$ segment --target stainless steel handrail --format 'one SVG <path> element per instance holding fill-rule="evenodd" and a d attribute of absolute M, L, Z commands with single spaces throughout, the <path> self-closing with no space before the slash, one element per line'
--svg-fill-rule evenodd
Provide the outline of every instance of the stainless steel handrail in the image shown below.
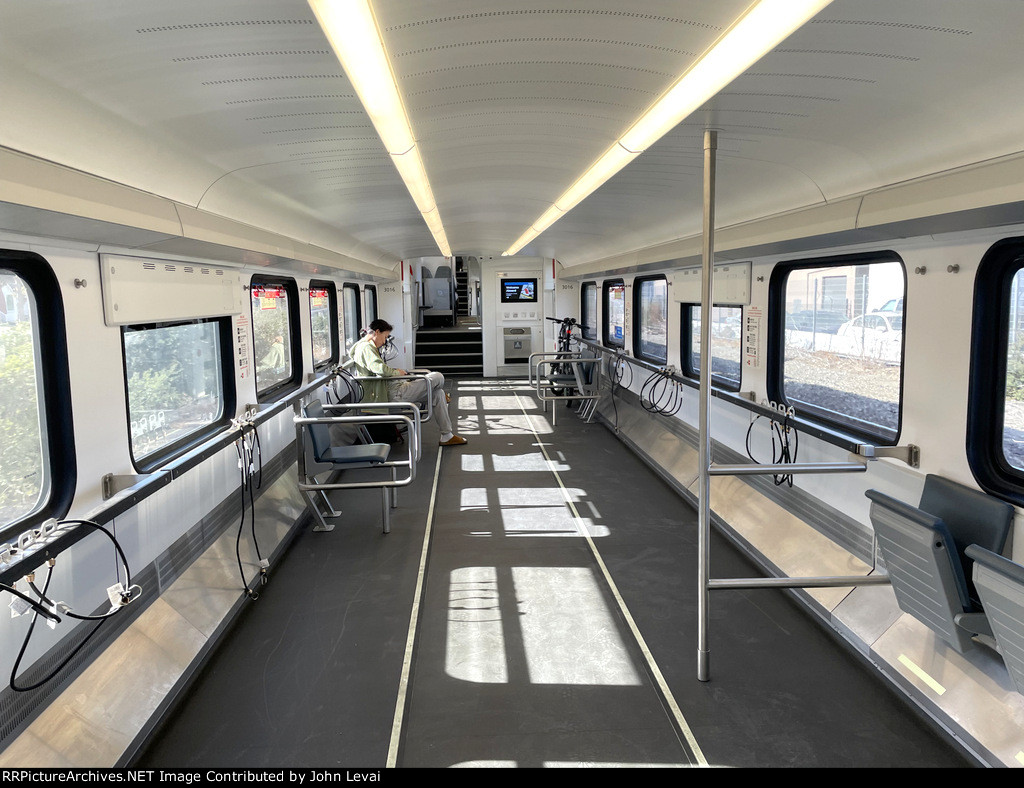
<path fill-rule="evenodd" d="M 290 392 L 279 400 L 261 405 L 257 411 L 247 408 L 247 418 L 242 422 L 235 420 L 225 424 L 224 429 L 162 467 L 149 473 L 131 477 L 133 484 L 118 490 L 111 502 L 84 513 L 83 517 L 104 526 L 159 491 L 184 474 L 237 441 L 245 429 L 262 424 L 280 413 L 289 405 L 307 396 L 332 379 L 337 374 L 337 367 Z M 0 583 L 12 583 L 89 535 L 93 531 L 82 526 L 71 525 L 54 530 L 51 537 L 34 543 L 31 550 L 11 554 L 0 571 Z M 26 529 L 26 533 L 42 529 Z"/>
<path fill-rule="evenodd" d="M 701 682 L 710 680 L 709 613 L 709 593 L 711 589 L 781 587 L 786 588 L 843 587 L 889 583 L 888 576 L 749 578 L 715 579 L 710 577 L 711 476 L 730 475 L 863 472 L 868 465 L 859 462 L 775 464 L 771 465 L 742 464 L 715 465 L 712 460 L 711 419 L 711 382 L 710 363 L 700 369 L 698 418 L 699 426 L 698 457 L 698 600 L 697 677 Z M 717 132 L 706 129 L 704 137 L 704 220 L 703 224 L 700 352 L 703 359 L 711 359 L 711 314 L 713 303 L 713 276 Z"/>

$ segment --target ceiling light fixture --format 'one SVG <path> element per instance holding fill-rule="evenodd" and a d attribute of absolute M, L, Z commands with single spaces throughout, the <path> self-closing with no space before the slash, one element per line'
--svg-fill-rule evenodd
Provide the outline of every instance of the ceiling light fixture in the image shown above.
<path fill-rule="evenodd" d="M 646 149 L 656 142 L 829 4 L 833 0 L 759 0 L 734 22 L 705 53 L 694 62 L 659 99 L 614 143 L 603 153 L 503 255 L 514 255 L 559 218 L 596 190 Z"/>
<path fill-rule="evenodd" d="M 443 255 L 450 258 L 451 251 L 425 170 L 369 0 L 307 0 L 362 104 Z"/>

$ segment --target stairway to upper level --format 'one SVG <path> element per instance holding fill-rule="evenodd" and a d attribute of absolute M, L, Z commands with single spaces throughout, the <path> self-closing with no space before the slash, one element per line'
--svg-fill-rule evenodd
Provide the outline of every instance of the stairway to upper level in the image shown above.
<path fill-rule="evenodd" d="M 434 370 L 442 373 L 447 377 L 483 377 L 483 365 L 482 329 L 479 323 L 461 325 L 455 328 L 421 328 L 416 331 L 414 367 Z"/>

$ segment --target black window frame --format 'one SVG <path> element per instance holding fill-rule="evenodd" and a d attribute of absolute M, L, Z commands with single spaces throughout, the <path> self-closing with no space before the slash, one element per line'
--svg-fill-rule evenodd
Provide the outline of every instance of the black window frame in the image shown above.
<path fill-rule="evenodd" d="M 626 339 L 626 309 L 625 280 L 621 278 L 602 281 L 602 340 L 605 347 L 624 348 Z M 623 336 L 621 341 L 613 341 L 609 335 L 609 295 L 612 288 L 619 286 L 623 287 Z"/>
<path fill-rule="evenodd" d="M 0 540 L 9 541 L 25 531 L 50 519 L 63 519 L 71 508 L 77 483 L 77 472 L 66 321 L 60 285 L 48 261 L 37 253 L 27 251 L 0 249 L 0 267 L 19 277 L 30 291 L 35 301 L 37 317 L 35 338 L 39 343 L 39 374 L 42 380 L 39 407 L 45 418 L 46 465 L 49 474 L 46 498 L 31 512 L 16 520 L 0 525 Z"/>
<path fill-rule="evenodd" d="M 342 332 L 342 340 L 346 347 L 346 354 L 348 349 L 349 343 L 355 344 L 360 338 L 360 332 L 362 328 L 362 297 L 359 286 L 353 283 L 343 283 L 341 297 L 341 308 L 343 313 L 342 324 L 344 330 Z M 356 335 L 353 338 L 348 336 L 347 331 L 349 320 L 348 309 L 345 300 L 345 292 L 355 292 L 354 302 L 356 309 L 355 319 L 353 323 Z"/>
<path fill-rule="evenodd" d="M 294 279 L 281 276 L 256 274 L 250 279 L 250 296 L 249 300 L 254 356 L 253 379 L 256 386 L 256 398 L 259 403 L 273 400 L 297 388 L 301 383 L 303 373 L 301 325 L 299 315 L 298 285 Z M 255 364 L 260 360 L 255 358 L 255 315 L 252 309 L 251 289 L 258 285 L 283 287 L 288 297 L 288 339 L 292 361 L 292 374 L 290 378 L 280 381 L 265 389 L 260 389 Z"/>
<path fill-rule="evenodd" d="M 337 288 L 334 282 L 327 280 L 310 280 L 308 292 L 310 315 L 310 337 L 311 359 L 314 370 L 321 370 L 338 363 L 341 351 L 340 347 L 343 343 L 339 328 L 340 324 L 339 320 L 338 299 Z M 318 362 L 313 349 L 312 304 L 312 293 L 313 289 L 323 289 L 327 290 L 330 331 L 332 346 L 331 356 L 326 360 Z"/>
<path fill-rule="evenodd" d="M 236 411 L 237 397 L 234 374 L 234 354 L 232 320 L 229 315 L 208 318 L 173 320 L 142 324 L 125 325 L 121 327 L 121 348 L 125 401 L 125 416 L 129 434 L 128 449 L 132 464 L 137 471 L 145 473 L 160 468 L 231 426 L 231 421 Z M 136 457 L 131 437 L 131 413 L 128 407 L 129 397 L 128 365 L 125 338 L 128 331 L 139 331 L 202 323 L 216 323 L 218 330 L 219 356 L 222 393 L 222 413 L 220 418 L 149 454 Z"/>
<path fill-rule="evenodd" d="M 692 308 L 700 309 L 701 303 L 680 303 L 680 315 L 681 319 L 680 332 L 680 370 L 683 376 L 695 381 L 699 381 L 699 368 L 693 364 L 693 353 Z M 740 356 L 739 361 L 740 380 L 736 381 L 723 377 L 712 370 L 711 379 L 711 385 L 724 391 L 737 392 L 741 390 L 743 370 L 742 333 L 743 305 L 719 303 L 714 304 L 713 308 L 737 308 L 741 310 Z"/>
<path fill-rule="evenodd" d="M 632 312 L 633 352 L 635 357 L 655 364 L 668 365 L 669 343 L 668 327 L 669 313 L 668 282 L 666 274 L 657 274 L 638 277 L 634 278 L 632 290 Z M 649 354 L 643 352 L 643 346 L 641 340 L 642 324 L 640 303 L 642 294 L 643 283 L 662 280 L 666 286 L 665 319 L 666 323 L 665 342 L 665 357 L 660 357 Z"/>
<path fill-rule="evenodd" d="M 1024 237 L 1011 237 L 996 242 L 983 255 L 975 279 L 972 324 L 966 445 L 967 460 L 975 479 L 984 491 L 1016 505 L 1024 505 L 1024 471 L 1006 463 L 1003 445 L 1009 328 L 1010 283 L 1018 271 L 1024 270 Z"/>
<path fill-rule="evenodd" d="M 597 281 L 581 282 L 580 323 L 580 328 L 583 338 L 593 341 L 597 341 L 598 337 L 598 314 L 593 314 L 594 329 L 592 333 L 588 334 L 586 326 L 588 317 L 587 300 L 587 292 L 588 288 L 592 288 L 594 292 L 594 311 L 597 312 L 598 300 L 597 296 L 598 286 Z"/>
<path fill-rule="evenodd" d="M 892 446 L 898 445 L 903 426 L 906 358 L 906 332 L 902 339 L 897 423 L 894 434 L 880 433 L 829 418 L 828 414 L 808 403 L 790 403 L 784 395 L 785 373 L 784 369 L 785 317 L 785 284 L 790 271 L 806 268 L 819 268 L 890 263 L 898 263 L 903 271 L 904 287 L 903 297 L 905 304 L 908 296 L 906 265 L 902 258 L 893 250 L 877 251 L 779 262 L 774 266 L 769 282 L 768 307 L 768 332 L 766 378 L 766 389 L 770 399 L 786 406 L 792 405 L 800 418 L 873 445 Z"/>
<path fill-rule="evenodd" d="M 372 302 L 374 319 L 380 318 L 379 305 L 377 290 L 376 285 L 365 285 L 363 288 L 363 296 L 364 302 L 360 307 L 365 311 L 366 305 L 365 300 L 369 295 Z M 371 320 L 367 320 L 365 325 L 362 327 L 368 327 Z"/>

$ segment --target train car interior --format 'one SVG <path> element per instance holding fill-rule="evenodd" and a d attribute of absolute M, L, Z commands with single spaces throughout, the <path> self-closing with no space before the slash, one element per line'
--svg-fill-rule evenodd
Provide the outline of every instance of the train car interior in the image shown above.
<path fill-rule="evenodd" d="M 1017 0 L 575 0 L 178 0 L 8 0 L 0 5 L 0 593 L 11 614 L 0 617 L 0 769 L 367 769 L 398 767 L 1024 767 L 1024 504 L 1024 110 L 1016 99 L 1024 5 Z"/>

